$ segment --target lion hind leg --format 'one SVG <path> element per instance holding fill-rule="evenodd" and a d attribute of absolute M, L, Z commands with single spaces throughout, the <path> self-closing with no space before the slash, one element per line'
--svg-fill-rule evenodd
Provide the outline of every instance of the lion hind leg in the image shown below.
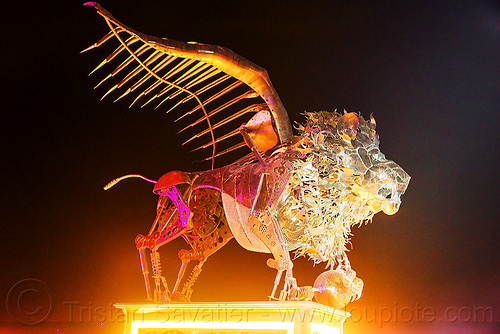
<path fill-rule="evenodd" d="M 189 277 L 185 283 L 181 292 L 181 295 L 184 296 L 184 297 L 186 301 L 190 301 L 192 293 L 193 293 L 193 288 L 192 288 L 195 282 L 199 276 L 202 270 L 202 267 L 205 262 L 206 261 L 200 261 L 193 269 Z"/>
<path fill-rule="evenodd" d="M 189 207 L 192 212 L 191 222 L 192 228 L 189 234 L 185 234 L 181 237 L 190 245 L 191 250 L 182 250 L 178 253 L 182 263 L 174 289 L 174 299 L 181 301 L 189 301 L 193 291 L 192 287 L 200 274 L 203 265 L 209 257 L 224 246 L 233 236 L 226 219 L 220 198 L 220 191 L 209 188 L 199 188 L 194 190 L 190 196 Z M 193 260 L 200 261 L 192 270 L 190 275 L 186 280 L 181 291 L 178 290 L 188 263 Z"/>
<path fill-rule="evenodd" d="M 181 301 L 185 299 L 178 291 L 179 286 L 185 273 L 186 268 L 189 262 L 193 259 L 192 256 L 191 252 L 185 249 L 181 249 L 178 254 L 178 255 L 181 260 L 181 266 L 179 269 L 178 275 L 173 289 L 172 292 L 172 299 L 176 301 Z"/>

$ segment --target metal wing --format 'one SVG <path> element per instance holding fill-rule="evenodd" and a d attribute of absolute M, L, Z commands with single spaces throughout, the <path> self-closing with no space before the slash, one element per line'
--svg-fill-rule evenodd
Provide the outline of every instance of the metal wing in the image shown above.
<path fill-rule="evenodd" d="M 115 84 L 104 94 L 103 98 L 109 94 L 119 94 L 115 101 L 127 95 L 132 95 L 133 101 L 131 105 L 139 103 L 143 106 L 150 104 L 155 105 L 155 109 L 161 106 L 168 112 L 183 104 L 192 105 L 184 109 L 188 111 L 178 116 L 177 121 L 189 115 L 195 120 L 178 132 L 203 124 L 206 126 L 184 143 L 200 138 L 206 138 L 210 135 L 208 142 L 195 149 L 212 147 L 212 169 L 216 157 L 246 145 L 243 140 L 238 144 L 221 151 L 216 151 L 216 144 L 228 138 L 239 134 L 238 128 L 233 131 L 218 133 L 223 130 L 223 125 L 248 115 L 250 113 L 268 110 L 273 117 L 273 124 L 281 145 L 290 140 L 292 134 L 291 125 L 286 111 L 268 76 L 267 71 L 228 49 L 218 46 L 191 42 L 187 43 L 147 35 L 131 29 L 114 18 L 110 13 L 95 2 L 89 2 L 85 5 L 93 5 L 109 26 L 110 32 L 99 41 L 82 52 L 92 49 L 111 39 L 118 40 L 119 46 L 90 73 L 115 60 L 117 65 L 96 87 L 108 80 L 115 80 Z M 126 55 L 121 63 L 117 60 L 124 55 Z"/>

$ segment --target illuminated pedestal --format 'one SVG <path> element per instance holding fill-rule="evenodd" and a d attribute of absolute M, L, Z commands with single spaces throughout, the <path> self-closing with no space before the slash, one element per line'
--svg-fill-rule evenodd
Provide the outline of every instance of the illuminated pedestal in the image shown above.
<path fill-rule="evenodd" d="M 249 334 L 331 334 L 342 333 L 342 326 L 349 313 L 312 302 L 300 302 L 256 302 L 234 303 L 201 303 L 179 304 L 116 304 L 115 307 L 122 309 L 126 316 L 125 333 L 130 334 Z"/>

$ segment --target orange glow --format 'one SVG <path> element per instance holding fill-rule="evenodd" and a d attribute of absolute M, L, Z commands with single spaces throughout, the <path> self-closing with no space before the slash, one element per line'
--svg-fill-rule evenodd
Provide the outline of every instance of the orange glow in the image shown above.
<path fill-rule="evenodd" d="M 342 326 L 349 313 L 315 303 L 294 301 L 296 302 L 258 302 L 234 303 L 151 304 L 125 304 L 115 305 L 115 307 L 122 309 L 126 315 L 125 334 L 137 334 L 146 329 L 150 330 L 177 329 L 187 329 L 198 334 L 211 333 L 215 330 L 222 330 L 228 333 L 239 333 L 243 330 L 250 333 L 282 333 L 291 334 L 295 333 L 320 334 L 337 334 L 342 332 Z"/>
<path fill-rule="evenodd" d="M 229 322 L 220 323 L 216 322 L 194 321 L 176 322 L 154 321 L 132 321 L 130 334 L 135 334 L 139 333 L 139 330 L 145 328 L 177 329 L 179 328 L 188 329 L 239 329 L 262 330 L 274 330 L 278 331 L 285 330 L 287 334 L 294 334 L 294 324 L 290 322 Z M 331 333 L 329 332 L 323 332 L 317 331 L 317 333 Z M 327 326 L 323 326 L 329 329 Z M 192 332 L 196 334 L 196 331 Z"/>

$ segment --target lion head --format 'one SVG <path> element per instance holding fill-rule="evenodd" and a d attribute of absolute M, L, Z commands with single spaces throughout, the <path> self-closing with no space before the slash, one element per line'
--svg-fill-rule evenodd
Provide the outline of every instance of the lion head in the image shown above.
<path fill-rule="evenodd" d="M 293 153 L 290 162 L 293 168 L 289 182 L 277 210 L 277 218 L 289 243 L 291 249 L 295 249 L 297 255 L 307 255 L 317 263 L 328 261 L 328 267 L 336 266 L 348 273 L 352 271 L 346 254 L 352 225 L 370 222 L 374 214 L 382 211 L 387 214 L 392 215 L 398 211 L 401 201 L 401 196 L 407 188 L 410 177 L 400 166 L 388 159 L 379 151 L 379 139 L 376 133 L 374 119 L 366 120 L 360 115 L 354 113 L 322 112 L 307 112 L 305 124 L 296 126 L 299 134 L 294 144 L 289 147 L 288 151 Z"/>

